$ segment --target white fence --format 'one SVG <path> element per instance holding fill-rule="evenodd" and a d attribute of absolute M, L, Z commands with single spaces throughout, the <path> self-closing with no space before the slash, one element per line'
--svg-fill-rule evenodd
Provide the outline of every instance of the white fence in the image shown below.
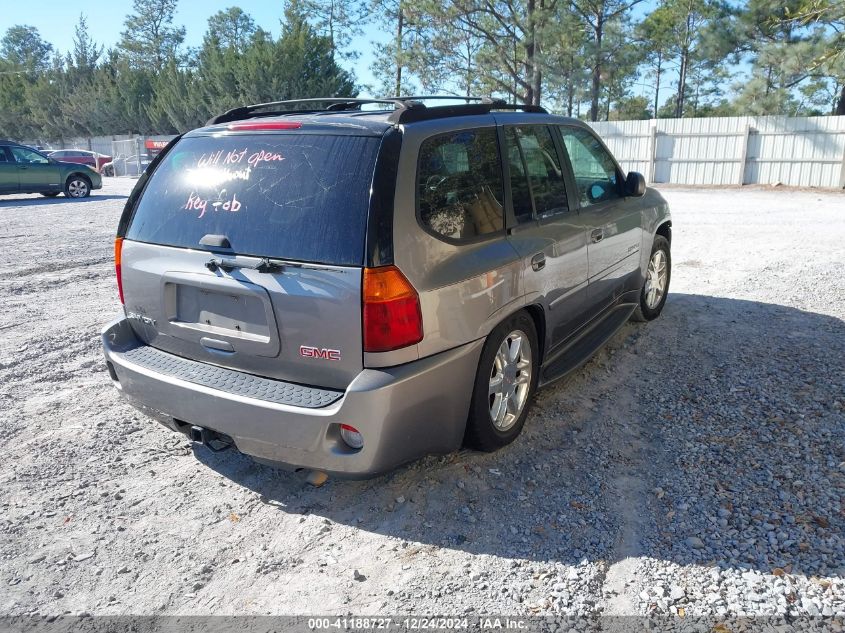
<path fill-rule="evenodd" d="M 649 182 L 703 185 L 780 184 L 811 187 L 845 188 L 845 116 L 791 118 L 776 116 L 732 117 L 597 122 L 590 124 L 599 134 L 626 170 L 641 172 Z"/>

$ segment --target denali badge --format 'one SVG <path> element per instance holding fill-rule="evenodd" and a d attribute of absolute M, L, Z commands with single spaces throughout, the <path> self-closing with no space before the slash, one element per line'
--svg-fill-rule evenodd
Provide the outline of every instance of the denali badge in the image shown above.
<path fill-rule="evenodd" d="M 323 348 L 318 348 L 304 345 L 299 348 L 300 357 L 311 358 L 335 361 L 341 361 L 341 354 L 340 350 L 336 350 Z"/>
<path fill-rule="evenodd" d="M 126 315 L 127 318 L 137 320 L 147 325 L 155 327 L 156 323 L 156 320 L 146 316 L 132 312 L 127 312 Z"/>

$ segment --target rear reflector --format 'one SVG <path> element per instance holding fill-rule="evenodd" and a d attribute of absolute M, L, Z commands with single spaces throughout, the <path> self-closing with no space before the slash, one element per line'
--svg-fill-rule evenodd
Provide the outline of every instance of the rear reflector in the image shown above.
<path fill-rule="evenodd" d="M 257 122 L 236 123 L 228 125 L 228 130 L 239 131 L 250 131 L 273 130 L 291 130 L 300 129 L 303 125 L 299 122 Z"/>
<path fill-rule="evenodd" d="M 357 450 L 362 448 L 364 444 L 363 436 L 355 427 L 345 424 L 341 424 L 340 427 L 341 438 L 349 447 Z"/>
<path fill-rule="evenodd" d="M 418 343 L 423 337 L 423 327 L 419 297 L 416 291 L 399 269 L 393 266 L 376 268 L 365 268 L 363 278 L 363 335 L 365 352 L 383 352 L 401 348 Z"/>
<path fill-rule="evenodd" d="M 121 261 L 123 238 L 118 236 L 115 240 L 114 249 L 115 268 L 118 288 L 121 304 L 125 304 L 122 284 Z"/>

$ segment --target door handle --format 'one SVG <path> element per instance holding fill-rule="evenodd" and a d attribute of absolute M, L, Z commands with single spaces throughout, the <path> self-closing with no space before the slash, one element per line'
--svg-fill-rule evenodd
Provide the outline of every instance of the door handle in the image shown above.
<path fill-rule="evenodd" d="M 531 262 L 532 270 L 538 271 L 544 268 L 546 263 L 545 258 L 545 254 L 541 252 L 537 254 L 532 257 Z"/>
<path fill-rule="evenodd" d="M 596 229 L 591 232 L 591 240 L 593 243 L 597 243 L 603 240 L 604 234 L 602 229 Z"/>

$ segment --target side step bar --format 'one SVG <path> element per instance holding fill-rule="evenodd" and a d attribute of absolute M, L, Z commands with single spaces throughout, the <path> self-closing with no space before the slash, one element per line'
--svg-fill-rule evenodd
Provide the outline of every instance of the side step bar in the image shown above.
<path fill-rule="evenodd" d="M 592 357 L 594 353 L 606 343 L 626 322 L 635 308 L 637 304 L 618 304 L 607 313 L 600 321 L 578 336 L 564 348 L 555 354 L 553 358 L 544 365 L 540 378 L 540 386 L 545 385 L 564 376 L 582 365 Z"/>

